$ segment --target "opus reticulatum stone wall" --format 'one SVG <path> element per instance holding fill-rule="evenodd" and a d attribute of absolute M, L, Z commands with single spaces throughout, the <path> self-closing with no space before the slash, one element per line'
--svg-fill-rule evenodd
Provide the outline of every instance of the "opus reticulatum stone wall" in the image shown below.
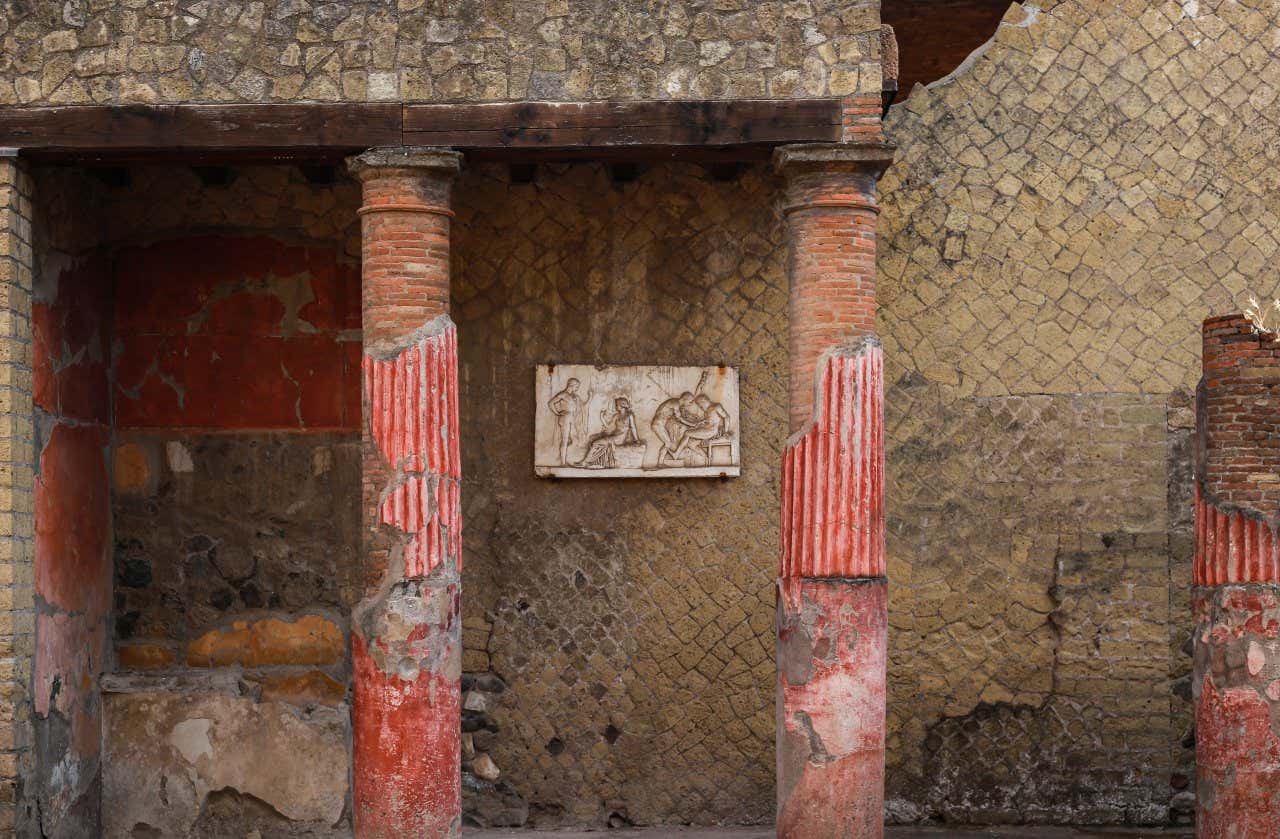
<path fill-rule="evenodd" d="M 1248 2 L 1073 2 L 1013 5 L 993 39 L 950 77 L 915 91 L 889 114 L 885 133 L 900 146 L 897 161 L 881 183 L 880 298 L 886 365 L 889 575 L 897 583 L 890 610 L 889 807 L 900 818 L 940 815 L 959 820 L 1163 821 L 1190 818 L 1193 790 L 1188 581 L 1192 558 L 1191 389 L 1199 377 L 1200 322 L 1210 313 L 1238 310 L 1249 290 L 1263 297 L 1274 291 L 1268 267 L 1280 251 L 1272 200 L 1277 175 L 1258 152 L 1280 138 L 1274 112 L 1276 23 L 1268 5 Z"/>

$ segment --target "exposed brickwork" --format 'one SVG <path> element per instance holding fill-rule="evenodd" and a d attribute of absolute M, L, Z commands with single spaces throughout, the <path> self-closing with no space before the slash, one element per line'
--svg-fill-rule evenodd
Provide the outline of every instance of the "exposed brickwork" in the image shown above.
<path fill-rule="evenodd" d="M 31 302 L 33 263 L 32 238 L 32 182 L 24 166 L 12 155 L 0 150 L 0 678 L 0 831 L 25 830 L 35 822 L 32 803 L 23 796 L 23 783 L 34 766 L 31 693 L 34 653 L 33 561 L 34 557 Z"/>
<path fill-rule="evenodd" d="M 791 363 L 790 386 L 791 433 L 799 431 L 812 419 L 818 361 L 823 352 L 855 338 L 875 333 L 876 232 L 875 180 L 891 158 L 889 148 L 873 143 L 866 147 L 786 147 L 777 153 L 777 164 L 787 177 L 782 209 L 788 225 L 789 258 L 788 271 L 791 283 L 789 320 Z"/>
<path fill-rule="evenodd" d="M 879 3 L 872 0 L 805 2 L 726 0 L 704 4 L 631 0 L 603 5 L 588 0 L 540 0 L 513 4 L 490 0 L 461 5 L 443 0 L 406 0 L 393 4 L 364 0 L 310 4 L 291 1 L 140 4 L 131 0 L 73 0 L 70 5 L 12 4 L 0 24 L 0 53 L 12 57 L 0 73 L 0 105 L 105 102 L 422 101 L 649 99 L 880 94 Z"/>
<path fill-rule="evenodd" d="M 843 100 L 841 113 L 842 117 L 842 138 L 843 142 L 878 141 L 883 137 L 881 118 L 883 107 L 883 99 L 881 95 L 871 96 L 847 97 Z"/>
<path fill-rule="evenodd" d="M 456 331 L 449 318 L 451 187 L 460 167 L 460 154 L 436 148 L 373 149 L 350 162 L 363 184 L 362 226 L 363 376 L 364 385 L 363 462 L 364 557 L 369 595 L 354 611 L 353 812 L 355 834 L 363 839 L 412 835 L 435 839 L 458 836 L 461 828 L 460 745 L 460 679 L 462 663 L 460 596 L 461 542 L 459 398 Z"/>
<path fill-rule="evenodd" d="M 783 210 L 788 232 L 790 295 L 790 438 L 784 451 L 778 610 L 777 805 L 779 838 L 879 836 L 883 830 L 887 596 L 884 574 L 884 510 L 883 363 L 875 333 L 875 181 L 892 158 L 892 149 L 878 141 L 836 146 L 788 146 L 775 152 L 775 160 L 786 179 Z M 878 139 L 878 114 L 869 124 Z"/>
<path fill-rule="evenodd" d="M 1270 520 L 1280 515 L 1280 343 L 1273 335 L 1255 335 L 1246 317 L 1236 315 L 1207 319 L 1204 324 L 1203 379 L 1196 401 L 1201 427 L 1199 438 L 1199 472 L 1202 491 L 1209 500 L 1226 507 L 1246 509 Z"/>

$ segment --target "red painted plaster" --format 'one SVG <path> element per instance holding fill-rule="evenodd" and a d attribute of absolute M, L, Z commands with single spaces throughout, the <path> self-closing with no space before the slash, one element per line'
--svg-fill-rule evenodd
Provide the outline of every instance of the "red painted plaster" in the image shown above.
<path fill-rule="evenodd" d="M 867 581 L 783 579 L 779 593 L 778 690 L 778 811 L 777 834 L 780 839 L 869 839 L 883 835 L 887 612 L 887 584 L 880 579 Z"/>
<path fill-rule="evenodd" d="M 854 351 L 835 351 L 827 356 L 817 388 L 815 417 L 807 430 L 787 445 L 783 457 L 780 577 L 877 577 L 885 575 L 883 484 L 884 480 L 882 351 L 878 343 L 867 341 Z"/>
<path fill-rule="evenodd" d="M 425 337 L 388 361 L 365 356 L 365 384 L 370 400 L 371 434 L 391 470 L 401 472 L 379 507 L 379 521 L 414 535 L 404 550 L 404 577 L 425 576 L 450 559 L 455 570 L 461 567 L 460 453 L 459 449 L 456 327 L 448 323 L 439 335 Z"/>
<path fill-rule="evenodd" d="M 1273 705 L 1251 685 L 1218 690 L 1210 677 L 1205 675 L 1196 714 L 1197 774 L 1197 836 L 1215 839 L 1274 839 L 1280 832 L 1280 742 L 1273 725 Z"/>
<path fill-rule="evenodd" d="M 57 272 L 56 261 L 51 259 L 33 302 L 33 394 L 36 407 L 45 415 L 39 423 L 41 437 L 34 486 L 34 587 L 37 600 L 33 696 L 38 725 L 55 732 L 64 724 L 69 726 L 69 743 L 60 749 L 61 738 L 54 738 L 40 755 L 34 782 L 41 804 L 43 825 L 56 835 L 63 820 L 83 803 L 97 774 L 101 734 L 101 708 L 96 678 L 104 670 L 111 595 L 111 532 L 107 456 L 110 439 L 110 397 L 108 376 L 110 313 L 109 273 L 100 259 L 89 258 Z"/>
<path fill-rule="evenodd" d="M 267 237 L 199 236 L 128 249 L 118 253 L 115 269 L 116 413 L 119 428 L 356 430 L 359 426 L 359 354 L 360 300 L 358 271 L 331 248 L 292 246 Z"/>
<path fill-rule="evenodd" d="M 1280 582 L 1280 539 L 1275 520 L 1264 519 L 1261 515 L 1240 509 L 1224 509 L 1205 498 L 1201 486 L 1197 482 L 1195 516 L 1196 551 L 1193 567 L 1193 578 L 1196 585 L 1214 585 L 1249 582 Z"/>
<path fill-rule="evenodd" d="M 458 836 L 461 806 L 460 771 L 460 682 L 450 666 L 424 667 L 407 679 L 396 673 L 387 673 L 387 661 L 376 662 L 365 639 L 355 632 L 352 638 L 354 679 L 353 742 L 356 770 L 353 775 L 355 834 L 363 839 L 398 839 L 409 836 L 431 839 Z M 406 644 L 424 646 L 423 657 L 438 656 L 439 636 L 458 635 L 457 586 L 450 587 L 453 603 L 447 627 L 415 628 Z M 387 646 L 376 638 L 370 644 Z"/>
<path fill-rule="evenodd" d="M 110 590 L 109 545 L 110 516 L 105 451 L 109 441 L 109 432 L 102 426 L 72 426 L 57 424 L 40 457 L 40 470 L 35 482 L 35 578 L 37 594 L 49 603 L 68 611 L 80 612 L 99 606 L 108 599 Z"/>
<path fill-rule="evenodd" d="M 55 290 L 53 300 L 37 300 L 32 307 L 33 367 L 33 393 L 36 406 L 55 416 L 90 422 L 108 422 L 110 417 L 110 395 L 107 371 L 110 355 L 110 277 L 101 259 L 86 259 L 62 271 L 50 288 Z"/>

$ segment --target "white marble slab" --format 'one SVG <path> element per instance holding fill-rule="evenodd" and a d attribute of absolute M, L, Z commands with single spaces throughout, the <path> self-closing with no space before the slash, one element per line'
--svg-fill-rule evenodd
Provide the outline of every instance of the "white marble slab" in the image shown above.
<path fill-rule="evenodd" d="M 740 475 L 739 381 L 735 367 L 539 365 L 536 371 L 536 393 L 534 463 L 537 476 L 566 478 L 678 477 L 727 477 Z"/>

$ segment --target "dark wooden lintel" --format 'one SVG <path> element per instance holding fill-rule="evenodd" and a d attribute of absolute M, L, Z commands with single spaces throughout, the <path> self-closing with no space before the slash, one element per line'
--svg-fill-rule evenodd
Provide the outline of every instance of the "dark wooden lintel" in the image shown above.
<path fill-rule="evenodd" d="M 132 161 L 182 161 L 204 163 L 247 161 L 332 161 L 365 148 L 389 145 L 429 145 L 454 147 L 478 158 L 518 162 L 548 160 L 755 160 L 767 158 L 773 146 L 789 143 L 838 141 L 841 132 L 838 99 L 781 99 L 558 103 L 536 102 L 461 104 L 332 103 L 245 105 L 78 106 L 0 109 L 0 147 L 16 147 L 28 158 L 108 164 Z"/>

